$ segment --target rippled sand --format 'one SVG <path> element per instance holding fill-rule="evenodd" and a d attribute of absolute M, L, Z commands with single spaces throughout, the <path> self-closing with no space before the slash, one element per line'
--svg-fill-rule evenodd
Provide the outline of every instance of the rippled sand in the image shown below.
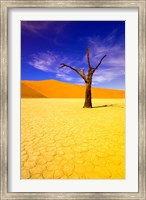
<path fill-rule="evenodd" d="M 84 99 L 22 99 L 21 102 L 21 172 L 21 178 L 26 179 L 60 179 L 58 178 L 67 179 L 123 179 L 125 176 L 125 115 L 124 99 L 93 99 L 93 109 L 82 108 L 84 103 Z"/>

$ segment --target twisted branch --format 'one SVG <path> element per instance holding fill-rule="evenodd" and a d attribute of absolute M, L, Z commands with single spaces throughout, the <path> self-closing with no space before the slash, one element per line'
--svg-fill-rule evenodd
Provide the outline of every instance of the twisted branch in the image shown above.
<path fill-rule="evenodd" d="M 61 64 L 60 68 L 64 68 L 65 67 L 69 68 L 73 70 L 84 79 L 85 83 L 87 81 L 86 78 L 85 74 L 83 69 L 77 69 L 64 63 L 61 63 Z"/>

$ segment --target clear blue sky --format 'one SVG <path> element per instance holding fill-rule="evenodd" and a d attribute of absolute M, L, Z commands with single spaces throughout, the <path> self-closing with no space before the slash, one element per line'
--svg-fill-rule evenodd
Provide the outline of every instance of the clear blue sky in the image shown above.
<path fill-rule="evenodd" d="M 98 63 L 103 55 L 107 54 L 107 56 L 103 61 L 99 68 L 95 73 L 93 77 L 93 87 L 107 88 L 116 89 L 125 89 L 125 21 L 22 21 L 21 24 L 21 80 L 46 80 L 53 79 L 61 81 L 66 82 L 77 84 L 84 84 L 83 80 L 73 71 L 67 68 L 59 69 L 60 63 L 64 63 L 80 69 L 85 69 L 86 72 L 87 70 L 86 48 L 89 47 L 91 52 L 90 58 L 91 64 L 94 68 Z"/>

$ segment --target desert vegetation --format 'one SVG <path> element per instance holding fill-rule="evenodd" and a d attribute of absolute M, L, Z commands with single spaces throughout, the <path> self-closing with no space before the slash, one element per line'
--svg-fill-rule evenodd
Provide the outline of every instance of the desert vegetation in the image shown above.
<path fill-rule="evenodd" d="M 83 107 L 86 108 L 92 108 L 92 95 L 91 91 L 92 83 L 92 78 L 94 73 L 98 68 L 101 64 L 103 60 L 107 55 L 106 54 L 102 57 L 100 61 L 96 66 L 97 67 L 92 67 L 90 61 L 90 50 L 91 49 L 87 48 L 87 55 L 88 67 L 88 71 L 86 76 L 85 71 L 84 69 L 78 69 L 68 65 L 64 63 L 61 63 L 61 67 L 59 68 L 63 68 L 66 67 L 76 72 L 84 81 L 86 86 L 85 97 L 85 102 Z"/>

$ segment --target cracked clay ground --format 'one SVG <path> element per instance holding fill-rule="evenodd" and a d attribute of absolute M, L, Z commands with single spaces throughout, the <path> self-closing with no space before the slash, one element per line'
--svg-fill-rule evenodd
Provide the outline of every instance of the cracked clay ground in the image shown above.
<path fill-rule="evenodd" d="M 125 159 L 124 161 L 125 154 L 124 149 L 125 151 L 125 116 L 124 99 L 93 99 L 93 104 L 94 108 L 90 109 L 86 109 L 82 108 L 85 99 L 22 99 L 21 102 L 21 179 L 100 179 L 120 179 L 125 177 Z"/>

